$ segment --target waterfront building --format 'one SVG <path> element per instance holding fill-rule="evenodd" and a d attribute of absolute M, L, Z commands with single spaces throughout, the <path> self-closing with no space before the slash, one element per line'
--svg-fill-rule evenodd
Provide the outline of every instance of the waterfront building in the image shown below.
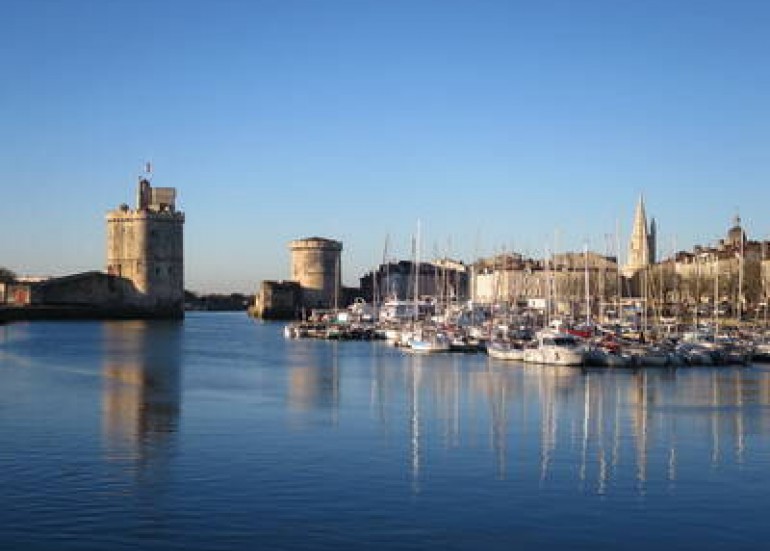
<path fill-rule="evenodd" d="M 725 237 L 713 245 L 697 245 L 690 251 L 679 251 L 674 258 L 674 268 L 675 280 L 670 283 L 675 289 L 674 295 L 681 302 L 692 304 L 699 303 L 724 303 L 726 312 L 735 307 L 743 311 L 748 307 L 766 301 L 770 276 L 770 242 L 764 241 L 750 240 L 739 216 L 736 216 Z"/>
<path fill-rule="evenodd" d="M 107 273 L 131 281 L 134 291 L 126 300 L 128 306 L 147 310 L 164 317 L 182 317 L 184 310 L 184 271 L 183 234 L 184 214 L 175 209 L 176 189 L 167 187 L 153 188 L 147 178 L 140 178 L 137 191 L 136 209 L 131 209 L 125 204 L 107 214 Z"/>
<path fill-rule="evenodd" d="M 420 297 L 431 297 L 444 302 L 460 301 L 468 299 L 468 269 L 464 263 L 446 258 L 428 262 L 420 262 L 418 267 L 412 260 L 391 261 L 381 264 L 377 269 L 366 274 L 360 278 L 361 296 L 368 301 L 383 302 L 387 300 L 413 300 L 415 296 L 415 284 Z"/>
<path fill-rule="evenodd" d="M 538 304 L 542 307 L 549 302 L 553 307 L 553 312 L 566 313 L 584 310 L 586 278 L 593 301 L 592 308 L 597 312 L 601 310 L 602 304 L 617 299 L 618 279 L 618 266 L 615 257 L 601 255 L 590 251 L 581 253 L 569 252 L 554 255 L 548 259 L 538 259 L 526 258 L 516 253 L 503 254 L 480 260 L 473 264 L 470 286 L 472 302 L 483 304 L 494 304 L 505 303 L 513 305 Z"/>

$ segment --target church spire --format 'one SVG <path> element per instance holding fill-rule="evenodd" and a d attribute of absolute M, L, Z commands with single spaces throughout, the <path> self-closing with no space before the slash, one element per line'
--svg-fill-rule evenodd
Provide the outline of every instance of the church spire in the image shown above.
<path fill-rule="evenodd" d="M 651 263 L 650 234 L 654 235 L 655 229 L 653 224 L 648 233 L 647 220 L 643 195 L 640 195 L 636 208 L 634 221 L 629 246 L 627 262 L 624 272 L 629 276 L 633 274 Z"/>

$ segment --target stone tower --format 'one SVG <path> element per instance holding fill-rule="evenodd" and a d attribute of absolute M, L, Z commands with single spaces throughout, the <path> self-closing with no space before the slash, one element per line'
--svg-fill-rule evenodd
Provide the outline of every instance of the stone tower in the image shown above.
<path fill-rule="evenodd" d="M 655 250 L 655 242 L 656 226 L 654 220 L 648 231 L 645 207 L 643 197 L 640 196 L 636 209 L 634 221 L 629 246 L 627 263 L 623 270 L 623 274 L 627 277 L 631 277 L 640 270 L 654 262 Z"/>
<path fill-rule="evenodd" d="M 153 188 L 147 178 L 140 178 L 137 191 L 136 209 L 131 209 L 125 204 L 107 214 L 107 273 L 127 279 L 132 285 L 132 292 L 126 298 L 126 307 L 138 311 L 147 316 L 158 317 L 182 317 L 184 313 L 184 277 L 183 234 L 184 214 L 175 209 L 176 188 Z"/>
<path fill-rule="evenodd" d="M 331 308 L 337 306 L 342 306 L 341 291 L 341 259 L 342 243 L 338 241 L 315 237 L 296 240 L 290 243 L 291 259 L 291 279 L 298 282 L 302 290 L 302 306 L 308 308 Z"/>

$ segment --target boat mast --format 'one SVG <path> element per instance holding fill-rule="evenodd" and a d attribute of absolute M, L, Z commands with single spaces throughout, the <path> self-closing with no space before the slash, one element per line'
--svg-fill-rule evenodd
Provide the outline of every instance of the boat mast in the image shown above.
<path fill-rule="evenodd" d="M 696 270 L 696 290 L 694 320 L 694 329 L 697 331 L 699 323 L 700 297 L 700 291 L 701 261 L 700 255 L 695 256 Z"/>
<path fill-rule="evenodd" d="M 386 238 L 383 253 L 383 263 L 386 264 L 385 281 L 385 301 L 388 297 L 391 292 L 390 283 L 390 261 L 388 257 L 389 235 L 390 234 L 386 234 Z"/>
<path fill-rule="evenodd" d="M 550 258 L 550 252 L 546 246 L 544 263 L 545 265 L 545 320 L 544 326 L 547 327 L 550 323 L 551 310 L 552 290 Z"/>
<path fill-rule="evenodd" d="M 764 325 L 767 330 L 767 298 L 768 300 L 767 291 L 767 278 L 765 275 L 765 271 L 763 267 L 765 263 L 765 256 L 767 253 L 767 241 L 762 241 L 762 255 L 759 262 L 759 276 L 762 281 L 762 296 L 764 297 L 765 307 L 765 323 Z"/>
<path fill-rule="evenodd" d="M 742 318 L 743 292 L 744 266 L 744 231 L 741 225 L 740 247 L 739 252 L 739 270 L 738 285 L 737 308 L 737 318 L 739 326 Z M 739 224 L 740 222 L 740 218 L 738 218 Z"/>
<path fill-rule="evenodd" d="M 716 337 L 719 331 L 719 309 L 718 305 L 719 301 L 719 260 L 718 253 L 715 253 L 714 256 L 715 265 L 714 288 L 714 336 Z"/>
<path fill-rule="evenodd" d="M 335 278 L 334 301 L 334 306 L 335 314 L 338 310 L 339 295 L 340 277 L 340 262 L 341 258 L 339 254 L 336 259 L 335 268 Z"/>
<path fill-rule="evenodd" d="M 584 245 L 584 268 L 585 290 L 586 325 L 590 327 L 591 317 L 590 299 L 589 274 L 588 243 L 586 242 Z"/>
<path fill-rule="evenodd" d="M 418 218 L 417 223 L 417 228 L 415 242 L 415 270 L 414 293 L 415 309 L 414 314 L 415 322 L 419 321 L 419 289 L 420 267 L 420 221 Z"/>
<path fill-rule="evenodd" d="M 615 314 L 617 319 L 621 319 L 621 309 L 620 311 L 622 296 L 622 285 L 620 269 L 620 237 L 619 220 L 616 220 L 615 244 L 616 260 L 616 310 Z"/>

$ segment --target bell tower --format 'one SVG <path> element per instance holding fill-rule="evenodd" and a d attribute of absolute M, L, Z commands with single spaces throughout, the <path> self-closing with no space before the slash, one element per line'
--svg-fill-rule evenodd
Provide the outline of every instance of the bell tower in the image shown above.
<path fill-rule="evenodd" d="M 644 200 L 641 195 L 636 208 L 632 231 L 629 246 L 627 262 L 623 270 L 624 276 L 631 277 L 640 270 L 655 262 L 655 242 L 657 230 L 654 219 L 648 231 Z"/>

